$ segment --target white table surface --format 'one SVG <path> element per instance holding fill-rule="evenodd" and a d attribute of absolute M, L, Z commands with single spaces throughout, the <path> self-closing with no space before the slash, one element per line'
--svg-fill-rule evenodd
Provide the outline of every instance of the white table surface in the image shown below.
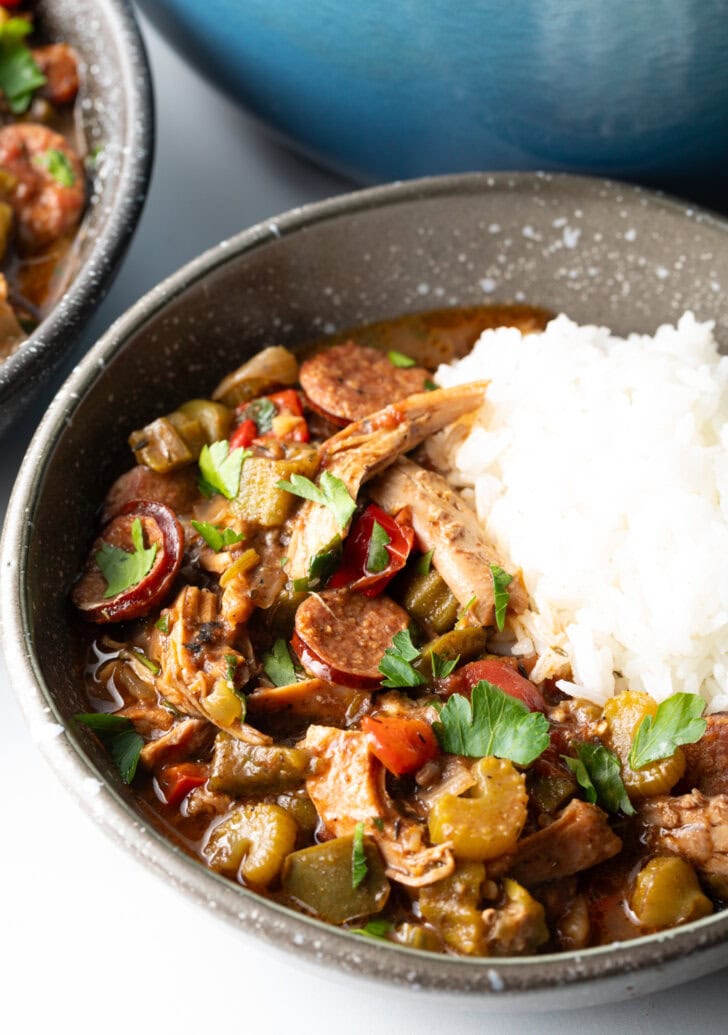
<path fill-rule="evenodd" d="M 645 1033 L 726 1032 L 728 971 L 630 1003 L 551 1014 L 488 1015 L 472 1010 L 455 1011 L 412 994 L 405 996 L 352 983 L 335 974 L 316 976 L 251 941 L 184 899 L 112 844 L 63 790 L 32 743 L 10 690 L 0 654 L 0 782 L 2 798 L 0 877 L 0 1030 L 8 1035 L 43 1032 L 199 1035 L 219 1031 L 270 1033 L 394 1033 L 408 1035 L 439 1031 L 581 1035 L 611 1032 Z M 157 94 L 157 146 L 155 172 L 144 216 L 120 275 L 85 336 L 86 347 L 125 309 L 156 282 L 208 246 L 246 226 L 296 205 L 349 189 L 349 184 L 303 162 L 272 143 L 248 117 L 185 67 L 153 30 L 144 24 Z M 52 394 L 53 385 L 0 448 L 0 520 L 32 429 Z M 189 125 L 196 124 L 195 144 L 187 144 Z"/>

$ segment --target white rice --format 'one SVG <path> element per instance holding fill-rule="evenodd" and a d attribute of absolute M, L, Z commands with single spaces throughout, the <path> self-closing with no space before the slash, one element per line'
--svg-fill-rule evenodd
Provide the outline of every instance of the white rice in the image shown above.
<path fill-rule="evenodd" d="M 711 323 L 700 324 L 687 312 L 676 326 L 661 326 L 653 338 L 634 334 L 624 341 L 599 326 L 579 327 L 562 314 L 541 333 L 524 336 L 510 327 L 485 332 L 467 358 L 439 368 L 435 380 L 444 387 L 488 378 L 488 395 L 466 439 L 442 432 L 429 446 L 432 461 L 449 471 L 452 482 L 470 491 L 485 530 L 513 572 L 521 568 L 533 609 L 511 625 L 516 653 L 538 653 L 535 678 L 559 677 L 562 690 L 601 703 L 624 688 L 646 690 L 660 701 L 679 690 L 703 694 L 711 711 L 728 708 L 728 358 L 719 355 Z"/>

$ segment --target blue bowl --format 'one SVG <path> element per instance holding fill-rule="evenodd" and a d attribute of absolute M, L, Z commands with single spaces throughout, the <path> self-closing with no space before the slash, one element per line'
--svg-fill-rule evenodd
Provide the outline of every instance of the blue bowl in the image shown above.
<path fill-rule="evenodd" d="M 572 170 L 675 184 L 725 168 L 728 154 L 728 3 L 724 0 L 512 0 L 365 0 L 317 0 L 316 4 L 284 0 L 145 0 L 143 9 L 186 57 L 273 129 L 311 156 L 357 179 L 373 181 L 486 168 Z"/>

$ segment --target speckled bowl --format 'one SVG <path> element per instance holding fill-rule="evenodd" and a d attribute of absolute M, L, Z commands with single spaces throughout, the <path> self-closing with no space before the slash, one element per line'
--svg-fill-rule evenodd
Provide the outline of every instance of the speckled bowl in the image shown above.
<path fill-rule="evenodd" d="M 130 6 L 127 0 L 39 0 L 33 6 L 40 30 L 50 39 L 71 42 L 83 65 L 83 85 L 79 105 L 90 152 L 99 147 L 100 156 L 91 180 L 93 189 L 72 254 L 74 276 L 67 290 L 31 336 L 10 358 L 0 364 L 0 436 L 39 387 L 77 343 L 84 325 L 108 289 L 133 234 L 142 211 L 151 170 L 153 150 L 153 99 L 147 56 Z"/>
<path fill-rule="evenodd" d="M 347 934 L 271 903 L 211 873 L 170 844 L 140 810 L 94 738 L 68 720 L 85 706 L 74 670 L 67 591 L 92 539 L 96 508 L 106 485 L 131 463 L 126 437 L 130 429 L 215 385 L 219 377 L 261 346 L 276 342 L 294 346 L 324 332 L 423 308 L 498 300 L 524 300 L 565 311 L 581 322 L 604 322 L 618 332 L 651 332 L 689 307 L 702 319 L 713 318 L 724 346 L 728 347 L 728 223 L 673 201 L 620 184 L 565 176 L 486 174 L 417 181 L 369 190 L 291 212 L 218 245 L 152 291 L 119 320 L 82 361 L 56 397 L 29 448 L 10 503 L 0 556 L 3 643 L 11 679 L 39 744 L 72 794 L 120 844 L 205 908 L 214 908 L 244 933 L 295 953 L 299 959 L 399 988 L 420 990 L 491 1009 L 584 1005 L 646 993 L 728 964 L 728 912 L 662 934 L 584 952 L 505 960 L 467 960 L 421 953 Z"/>

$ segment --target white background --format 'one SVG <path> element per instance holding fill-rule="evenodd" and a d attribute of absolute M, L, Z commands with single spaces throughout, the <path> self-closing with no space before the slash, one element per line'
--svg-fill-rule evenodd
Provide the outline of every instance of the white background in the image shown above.
<path fill-rule="evenodd" d="M 57 782 L 32 743 L 11 694 L 0 655 L 0 829 L 0 1030 L 8 1035 L 49 1032 L 199 1035 L 203 1033 L 354 1035 L 373 1032 L 412 1035 L 447 1030 L 459 1033 L 631 1033 L 726 1032 L 726 972 L 631 1003 L 555 1014 L 496 1015 L 436 1005 L 413 994 L 407 996 L 356 984 L 335 974 L 317 976 L 297 968 L 294 959 L 271 953 L 184 899 L 106 839 Z M 84 338 L 88 346 L 116 316 L 165 275 L 202 250 L 242 228 L 296 205 L 349 189 L 348 184 L 301 161 L 270 142 L 252 121 L 187 69 L 145 23 L 157 98 L 157 155 L 152 188 L 137 236 L 115 285 Z M 43 409 L 42 399 L 0 448 L 0 519 L 32 428 Z"/>

